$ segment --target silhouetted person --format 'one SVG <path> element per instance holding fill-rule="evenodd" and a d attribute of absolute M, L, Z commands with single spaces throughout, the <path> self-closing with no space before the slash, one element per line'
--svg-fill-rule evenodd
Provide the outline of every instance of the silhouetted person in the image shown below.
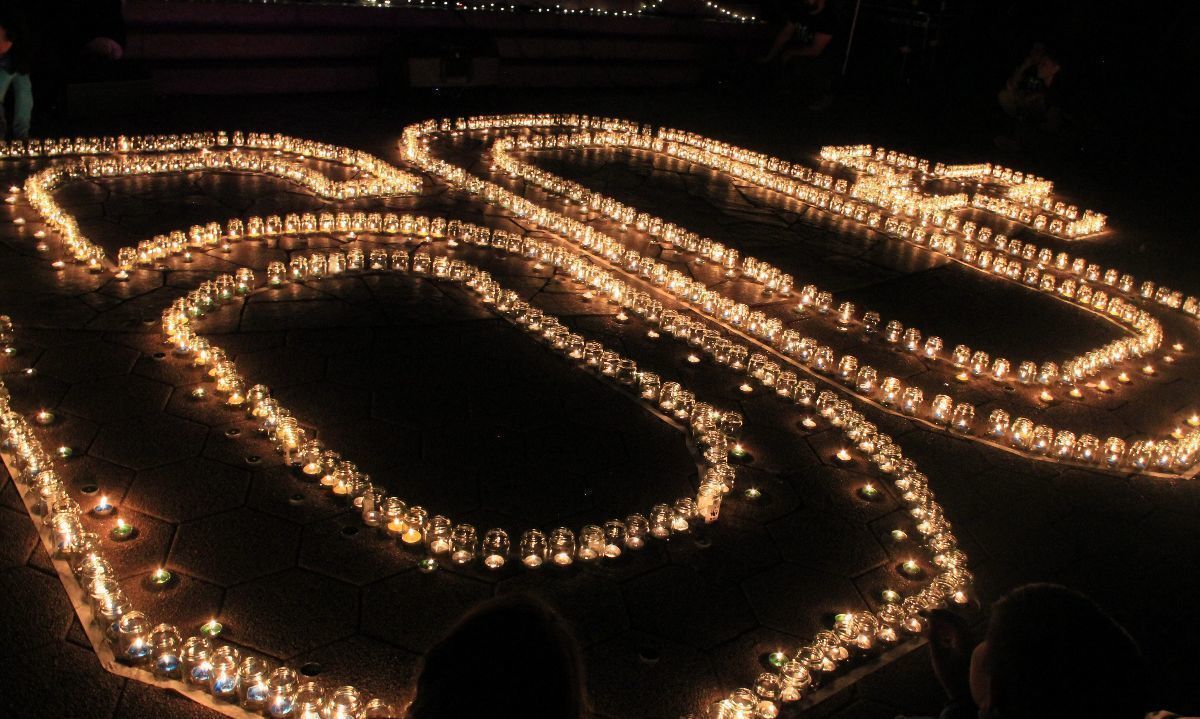
<path fill-rule="evenodd" d="M 781 25 L 769 51 L 758 60 L 762 63 L 780 62 L 795 79 L 801 90 L 808 97 L 810 109 L 824 110 L 832 103 L 832 85 L 837 72 L 839 57 L 845 38 L 832 0 L 774 0 L 768 4 L 769 12 Z"/>
<path fill-rule="evenodd" d="M 488 717 L 492 719 L 523 719 L 534 717 L 549 719 L 582 719 L 585 702 L 584 675 L 578 645 L 560 616 L 541 602 L 527 596 L 515 595 L 486 602 L 467 615 L 426 655 L 416 688 L 416 696 L 408 712 L 409 719 L 438 719 Z"/>
<path fill-rule="evenodd" d="M 1143 719 L 1148 698 L 1146 670 L 1141 653 L 1131 636 L 1092 600 L 1076 591 L 1054 584 L 1030 584 L 1013 590 L 994 604 L 984 640 L 972 648 L 969 631 L 961 618 L 947 611 L 935 611 L 930 621 L 930 644 L 935 672 L 950 698 L 940 719 L 1061 719 L 1068 717 L 1095 719 Z"/>
<path fill-rule="evenodd" d="M 1062 66 L 1056 54 L 1040 42 L 1034 44 L 1028 55 L 1013 72 L 998 96 L 998 102 L 1004 111 L 1014 122 L 1014 138 L 1001 140 L 1000 145 L 1022 146 L 1056 134 L 1062 129 L 1065 117 L 1061 101 Z"/>
<path fill-rule="evenodd" d="M 31 55 L 30 40 L 18 18 L 5 13 L 0 16 L 0 139 L 5 138 L 7 127 L 4 105 L 10 86 L 13 92 L 13 112 L 12 129 L 14 138 L 25 139 L 29 136 L 33 103 L 32 85 L 30 77 L 31 63 Z"/>

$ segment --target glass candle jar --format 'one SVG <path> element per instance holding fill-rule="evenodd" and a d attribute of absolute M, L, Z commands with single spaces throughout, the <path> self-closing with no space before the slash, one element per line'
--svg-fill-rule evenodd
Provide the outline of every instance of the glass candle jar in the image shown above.
<path fill-rule="evenodd" d="M 298 687 L 294 695 L 292 715 L 296 719 L 322 719 L 321 711 L 325 703 L 325 692 L 319 684 L 310 681 L 302 684 Z"/>
<path fill-rule="evenodd" d="M 182 639 L 177 629 L 172 625 L 163 623 L 158 625 L 151 630 L 149 640 L 153 662 L 152 669 L 155 675 L 161 678 L 179 678 L 180 672 L 180 650 Z"/>
<path fill-rule="evenodd" d="M 490 569 L 499 569 L 505 565 L 510 549 L 510 538 L 505 530 L 496 528 L 488 530 L 483 541 L 482 549 L 484 565 Z"/>
<path fill-rule="evenodd" d="M 246 709 L 257 712 L 267 707 L 270 696 L 270 688 L 268 684 L 268 678 L 270 674 L 270 667 L 266 661 L 257 657 L 246 657 L 239 663 L 237 671 L 237 692 L 239 703 Z"/>
<path fill-rule="evenodd" d="M 191 636 L 183 643 L 180 653 L 180 671 L 185 681 L 194 685 L 207 687 L 212 674 L 212 661 L 213 643 L 208 637 L 200 636 Z"/>
<path fill-rule="evenodd" d="M 657 504 L 652 507 L 649 519 L 650 533 L 654 537 L 662 539 L 668 538 L 671 532 L 672 509 L 670 505 L 664 504 Z"/>
<path fill-rule="evenodd" d="M 405 521 L 407 510 L 406 504 L 399 497 L 388 497 L 382 502 L 381 519 L 381 525 L 388 536 L 398 538 L 402 536 L 406 528 Z"/>
<path fill-rule="evenodd" d="M 538 568 L 544 563 L 547 555 L 548 543 L 545 535 L 540 530 L 534 529 L 523 532 L 521 537 L 519 550 L 521 561 L 527 568 Z"/>
<path fill-rule="evenodd" d="M 239 663 L 239 653 L 237 649 L 228 645 L 222 645 L 213 652 L 211 661 L 210 690 L 213 696 L 219 698 L 230 698 L 236 693 L 237 685 L 237 675 Z"/>
<path fill-rule="evenodd" d="M 593 561 L 603 554 L 605 545 L 603 529 L 596 525 L 587 525 L 580 530 L 577 549 L 577 558 L 582 561 Z"/>
<path fill-rule="evenodd" d="M 402 542 L 411 545 L 420 544 L 423 539 L 425 523 L 429 513 L 423 508 L 417 505 L 410 506 L 405 515 L 403 531 L 400 536 Z"/>
<path fill-rule="evenodd" d="M 552 531 L 549 538 L 549 554 L 552 562 L 559 566 L 568 566 L 574 561 L 576 550 L 576 541 L 573 531 L 564 527 L 559 527 Z"/>
<path fill-rule="evenodd" d="M 471 525 L 463 524 L 455 527 L 451 534 L 451 559 L 455 564 L 464 565 L 470 563 L 475 557 L 478 546 L 478 540 L 475 528 Z"/>
<path fill-rule="evenodd" d="M 451 538 L 452 530 L 451 521 L 446 517 L 439 515 L 430 520 L 426 529 L 425 538 L 427 549 L 431 554 L 438 555 L 448 552 L 451 548 Z"/>
<path fill-rule="evenodd" d="M 603 556 L 610 558 L 618 557 L 624 549 L 626 538 L 626 525 L 619 520 L 613 519 L 605 522 L 603 526 L 604 539 Z"/>
<path fill-rule="evenodd" d="M 287 667 L 278 667 L 270 674 L 267 680 L 267 712 L 270 716 L 278 719 L 291 716 L 295 705 L 297 691 L 299 687 L 299 677 L 296 671 Z"/>
<path fill-rule="evenodd" d="M 321 711 L 321 719 L 358 719 L 363 706 L 363 698 L 361 692 L 352 686 L 341 686 L 330 691 L 325 699 Z"/>
<path fill-rule="evenodd" d="M 633 550 L 637 550 L 642 549 L 645 545 L 646 538 L 649 533 L 649 522 L 645 517 L 639 514 L 633 514 L 626 517 L 625 523 L 626 529 L 625 544 L 628 549 Z"/>
<path fill-rule="evenodd" d="M 136 611 L 130 611 L 121 616 L 117 623 L 117 649 L 120 657 L 129 662 L 137 663 L 146 659 L 151 655 L 153 648 L 149 640 L 151 626 L 148 619 L 143 613 Z"/>

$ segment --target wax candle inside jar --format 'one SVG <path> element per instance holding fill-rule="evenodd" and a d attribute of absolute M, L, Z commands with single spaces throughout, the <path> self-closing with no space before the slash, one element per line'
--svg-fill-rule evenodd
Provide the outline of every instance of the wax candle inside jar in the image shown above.
<path fill-rule="evenodd" d="M 100 499 L 93 509 L 93 513 L 98 516 L 106 516 L 110 514 L 114 511 L 114 506 L 109 501 L 106 495 L 102 495 Z"/>
<path fill-rule="evenodd" d="M 414 505 L 408 509 L 404 522 L 405 526 L 401 534 L 401 541 L 407 544 L 418 544 L 423 541 L 425 524 L 428 515 L 425 509 L 419 506 Z"/>
<path fill-rule="evenodd" d="M 115 525 L 111 531 L 110 536 L 117 541 L 123 541 L 133 536 L 134 532 L 134 527 L 122 518 L 118 518 Z"/>

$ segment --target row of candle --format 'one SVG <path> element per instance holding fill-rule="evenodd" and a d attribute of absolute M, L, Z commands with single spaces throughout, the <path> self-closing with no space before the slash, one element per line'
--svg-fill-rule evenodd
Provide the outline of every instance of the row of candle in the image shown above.
<path fill-rule="evenodd" d="M 1080 211 L 1080 207 L 1052 198 L 1053 183 L 1047 179 L 989 163 L 946 165 L 880 147 L 874 149 L 871 145 L 823 146 L 819 154 L 822 160 L 837 163 L 862 172 L 868 163 L 901 168 L 919 173 L 929 178 L 1004 184 L 1005 194 L 999 197 L 981 192 L 972 197 L 972 206 L 1027 225 L 1038 231 L 1069 239 L 1078 238 L 1104 231 L 1108 217 L 1091 210 Z"/>
<path fill-rule="evenodd" d="M 645 213 L 640 213 L 609 198 L 516 159 L 506 151 L 512 148 L 527 150 L 545 147 L 632 146 L 671 153 L 671 146 L 652 142 L 643 134 L 595 133 L 580 132 L 569 135 L 528 137 L 517 141 L 510 138 L 497 140 L 493 145 L 493 159 L 498 167 L 551 191 L 563 195 L 623 222 L 635 218 L 637 227 L 662 241 L 677 243 L 684 249 L 724 263 L 732 273 L 738 257 L 737 252 Z M 1059 294 L 1094 308 L 1139 331 L 1138 354 L 1144 354 L 1157 346 L 1162 328 L 1151 316 L 1121 302 L 1110 304 L 1107 293 L 1094 293 L 1089 285 L 1083 285 L 1077 299 L 1074 281 L 1068 281 L 1058 288 Z M 986 249 L 981 253 L 970 243 L 962 249 L 962 262 L 1006 278 L 1011 273 L 1044 291 L 1055 292 L 1055 285 L 1038 271 L 1022 273 L 1020 263 L 1006 261 Z M 784 295 L 791 289 L 792 277 L 751 256 L 742 259 L 742 275 Z M 1094 368 L 1099 364 L 1111 365 L 1126 358 L 1128 342 L 1120 341 L 1095 351 L 1091 357 L 1084 355 L 1063 363 L 1065 367 Z M 808 309 L 815 301 L 823 314 L 829 312 L 833 295 L 809 284 L 801 293 L 800 310 Z M 930 242 L 941 252 L 953 256 L 955 247 L 934 237 Z M 852 319 L 839 312 L 839 327 L 845 329 Z M 938 353 L 928 351 L 921 354 L 925 359 L 939 359 Z M 884 231 L 891 233 L 899 230 L 885 223 Z M 996 238 L 1002 248 L 1007 246 L 1007 239 Z M 998 362 L 1012 366 L 1008 359 L 999 358 Z M 1104 355 L 1101 363 L 1097 361 L 1097 353 Z"/>
<path fill-rule="evenodd" d="M 46 225 L 56 231 L 74 260 L 87 263 L 95 272 L 103 268 L 104 251 L 81 232 L 75 217 L 54 199 L 54 190 L 73 180 L 145 176 L 165 173 L 178 174 L 202 171 L 229 171 L 265 175 L 295 183 L 323 198 L 335 200 L 382 197 L 420 192 L 421 179 L 369 154 L 347 148 L 295 139 L 284 135 L 221 133 L 182 135 L 95 138 L 44 142 L 28 155 L 34 157 L 76 154 L 84 157 L 50 165 L 30 176 L 24 183 L 27 199 Z M 303 162 L 311 156 L 358 170 L 358 177 L 338 181 Z"/>
<path fill-rule="evenodd" d="M 586 287 L 598 289 L 651 321 L 657 317 L 661 327 L 672 336 L 685 336 L 677 313 L 663 312 L 660 303 L 638 301 L 634 293 L 599 267 L 550 243 L 455 221 L 445 224 L 445 237 L 452 245 L 462 241 L 483 247 L 492 247 L 563 268 Z M 449 520 L 429 520 L 427 512 L 418 507 L 406 507 L 394 497 L 378 502 L 373 495 L 364 494 L 365 517 L 411 543 L 426 543 L 431 551 L 453 553 L 457 546 L 463 559 L 476 556 L 470 548 L 477 539 L 477 533 L 465 529 L 456 536 Z M 397 262 L 403 267 L 410 256 L 403 250 L 388 252 L 380 247 L 367 252 L 357 247 L 348 249 L 343 260 L 341 252 L 295 255 L 285 268 L 282 262 L 273 262 L 267 269 L 269 286 L 277 286 L 285 282 L 312 279 L 311 268 L 318 267 L 316 278 L 347 271 L 391 269 Z M 539 565 L 549 557 L 560 563 L 571 561 L 570 544 L 572 537 L 570 530 L 560 528 L 547 537 L 536 530 L 524 534 L 517 556 L 527 565 Z M 581 558 L 611 555 L 621 546 L 605 540 L 621 533 L 620 521 L 615 520 L 602 527 L 593 527 L 580 534 L 584 549 Z M 332 487 L 342 486 L 348 494 L 353 483 L 346 471 L 341 478 L 325 472 L 328 464 L 322 465 L 322 457 L 329 456 L 311 443 L 304 450 L 304 458 L 297 460 L 308 473 L 319 474 Z M 228 297 L 240 287 L 250 287 L 253 281 L 248 270 L 242 270 L 237 277 L 215 280 L 207 298 L 195 297 L 198 305 L 182 315 L 196 314 L 214 298 Z M 510 546 L 507 535 L 503 530 L 493 530 L 484 537 L 483 561 L 485 566 L 500 567 Z M 691 507 L 701 513 L 719 509 L 720 496 L 731 486 L 723 482 L 705 481 Z M 896 621 L 907 622 L 910 627 L 917 627 L 920 618 L 909 616 L 901 620 L 902 610 L 884 608 L 884 613 L 892 622 L 881 625 L 867 614 L 863 625 L 880 626 L 881 636 L 895 640 Z M 892 470 L 898 465 L 913 469 L 885 435 L 877 454 L 886 469 Z M 652 524 L 650 536 L 666 536 L 672 529 L 685 526 L 677 515 L 674 521 L 667 520 L 667 506 L 663 504 L 660 519 Z M 852 435 L 861 447 L 875 448 L 876 437 L 859 416 L 853 423 Z M 452 263 L 445 263 L 442 270 L 437 269 L 436 260 L 416 260 L 423 255 L 418 253 L 411 258 L 418 271 L 438 276 L 451 271 Z M 646 530 L 639 516 L 626 521 L 626 543 L 631 535 L 639 547 Z M 418 239 L 436 240 L 443 237 L 442 232 L 419 233 L 414 230 L 423 224 L 415 217 L 410 223 L 406 218 L 401 222 L 404 229 Z M 807 686 L 813 679 L 799 680 L 810 670 L 798 671 L 795 664 L 788 667 L 792 689 L 787 696 L 798 696 L 796 685 Z M 770 374 L 757 367 L 758 361 L 753 358 L 748 362 L 733 361 L 735 366 L 749 372 L 760 381 Z M 649 388 L 641 387 L 644 396 L 651 399 L 658 383 L 650 381 Z M 945 548 L 948 541 L 945 534 L 937 534 L 935 545 Z M 743 348 L 730 354 L 745 359 L 747 351 Z M 431 219 L 429 227 L 442 227 L 441 223 Z M 424 531 L 417 531 L 414 526 L 424 521 Z M 822 661 L 827 671 L 832 669 L 827 658 Z M 819 407 L 829 404 L 826 392 Z M 266 392 L 251 390 L 251 396 L 260 396 Z M 850 407 L 844 403 L 838 410 L 845 412 Z M 393 520 L 383 521 L 388 513 Z M 629 527 L 637 528 L 630 535 Z M 839 456 L 849 456 L 844 450 Z M 934 515 L 940 517 L 940 507 Z M 909 610 L 917 603 L 910 602 Z M 810 663 L 812 651 L 808 647 Z M 764 680 L 763 687 L 771 684 Z M 937 523 L 926 526 L 943 526 Z"/>
<path fill-rule="evenodd" d="M 659 137 L 705 151 L 751 167 L 758 172 L 739 171 L 738 176 L 765 187 L 787 194 L 794 194 L 794 188 L 786 181 L 800 177 L 828 190 L 833 184 L 831 177 L 815 173 L 806 166 L 724 143 L 692 133 L 671 129 L 662 128 L 657 131 Z M 1200 300 L 1193 296 L 1184 298 L 1183 293 L 1148 281 L 1136 283 L 1131 275 L 1119 273 L 1116 269 L 1105 270 L 1081 257 L 1071 257 L 1066 253 L 1061 252 L 1056 255 L 1052 254 L 1054 267 L 1059 270 L 1069 270 L 1081 278 L 1086 270 L 1088 276 L 1098 278 L 1103 276 L 1107 285 L 1116 286 L 1118 275 L 1122 292 L 1133 297 L 1139 297 L 1193 316 L 1200 316 Z M 929 223 L 954 229 L 960 224 L 956 216 L 944 217 L 929 217 Z M 1043 269 L 1049 269 L 1050 262 L 1042 259 L 1047 250 L 1030 245 L 1025 246 L 1033 247 L 1026 259 L 1037 256 Z M 818 197 L 821 203 L 809 203 L 828 206 L 830 200 L 826 197 Z M 870 145 L 863 145 L 861 151 L 870 153 Z M 879 226 L 884 222 L 882 217 L 871 226 Z M 994 233 L 988 227 L 988 238 Z M 962 223 L 965 228 L 975 223 Z M 815 181 L 820 176 L 822 183 Z M 997 238 L 1004 236 L 996 232 Z"/>
<path fill-rule="evenodd" d="M 933 583 L 930 591 L 899 604 L 899 597 L 893 593 L 898 603 L 884 608 L 881 612 L 882 619 L 869 614 L 855 615 L 843 615 L 836 626 L 840 633 L 832 641 L 827 633 L 811 646 L 806 647 L 796 654 L 796 659 L 785 664 L 775 685 L 782 687 L 779 698 L 785 700 L 796 698 L 812 684 L 814 678 L 807 667 L 813 667 L 813 675 L 818 671 L 830 671 L 848 655 L 838 636 L 851 638 L 861 644 L 876 636 L 871 626 L 878 627 L 878 637 L 885 642 L 894 640 L 897 630 L 920 631 L 921 596 L 927 602 L 940 603 L 945 597 L 945 584 Z M 953 554 L 943 559 L 961 580 L 964 576 L 960 556 Z M 769 695 L 773 682 L 764 678 L 758 687 L 765 695 Z M 931 499 L 927 492 L 914 495 L 918 501 L 929 502 Z M 608 285 L 616 292 L 615 297 L 630 297 L 630 293 L 622 294 L 616 285 Z M 231 281 L 227 280 L 216 284 L 227 289 L 231 286 Z M 513 248 L 513 239 L 510 235 L 505 241 L 508 248 Z M 918 573 L 920 568 L 910 560 L 905 566 L 912 565 Z M 232 287 L 238 287 L 238 277 L 232 280 Z M 856 632 L 847 632 L 850 627 L 858 628 Z M 474 237 L 478 240 L 482 233 L 474 233 Z M 595 282 L 597 275 L 593 274 L 591 281 Z M 473 233 L 465 232 L 466 237 L 471 237 Z M 242 280 L 248 279 L 243 272 Z M 847 404 L 840 409 L 849 409 Z"/>
<path fill-rule="evenodd" d="M 756 685 L 757 704 L 763 707 L 800 698 L 816 686 L 822 673 L 829 673 L 852 655 L 890 644 L 923 628 L 921 613 L 950 599 L 965 602 L 970 575 L 940 507 L 933 500 L 925 479 L 892 441 L 832 393 L 824 391 L 814 404 L 819 417 L 844 430 L 854 450 L 864 452 L 869 466 L 887 475 L 893 474 L 921 534 L 923 547 L 931 552 L 940 577 L 908 600 L 891 590 L 885 593 L 891 601 L 877 613 L 841 614 L 834 630 L 821 633 L 792 660 L 782 663 L 780 673 L 760 678 Z M 694 503 L 687 497 L 676 503 L 673 519 L 668 517 L 666 504 L 655 509 L 648 523 L 638 515 L 582 530 L 577 545 L 569 528 L 558 528 L 547 536 L 536 530 L 525 531 L 516 555 L 525 566 L 537 567 L 548 561 L 561 564 L 619 554 L 623 548 L 640 548 L 647 537 L 664 537 L 687 528 L 687 517 L 679 513 L 680 504 L 708 519 L 714 519 L 722 497 L 732 487 L 732 477 L 724 481 L 707 472 Z M 452 527 L 448 518 L 430 518 L 421 507 L 407 507 L 393 496 L 380 502 L 371 487 L 360 496 L 364 522 L 398 536 L 402 542 L 424 546 L 431 554 L 464 563 L 477 557 L 477 534 L 471 526 Z M 366 263 L 322 260 L 319 265 L 382 271 L 410 271 L 442 279 L 455 279 L 455 261 L 433 256 L 420 252 L 410 256 L 403 250 L 365 250 L 359 246 L 348 250 L 347 256 L 374 258 Z M 536 240 L 515 241 L 510 233 L 488 231 L 462 222 L 450 230 L 450 241 L 460 238 L 478 246 L 519 253 L 533 261 L 553 263 L 586 288 L 597 283 L 562 266 L 563 254 Z M 295 462 L 305 474 L 318 475 L 337 492 L 338 483 L 353 484 L 348 476 L 338 477 L 339 461 L 315 444 L 297 445 Z M 483 299 L 528 329 L 531 323 L 520 319 L 525 308 L 515 299 L 492 298 L 485 273 L 477 270 L 476 280 L 465 280 Z M 505 530 L 490 530 L 484 537 L 481 555 L 485 567 L 499 568 L 507 562 L 512 548 Z M 640 372 L 638 386 L 643 399 L 658 400 L 662 409 L 684 414 L 678 404 L 665 402 L 657 378 L 648 383 Z M 686 338 L 678 313 L 662 311 L 656 325 L 672 337 Z M 281 282 L 314 279 L 293 268 L 313 265 L 312 255 L 292 257 L 291 272 L 275 271 Z M 271 411 L 280 412 L 268 404 L 263 426 L 279 441 L 280 424 L 269 419 Z M 751 361 L 739 367 L 761 382 L 763 377 Z M 920 566 L 909 559 L 905 576 L 920 575 Z M 728 429 L 727 441 L 735 437 L 742 421 L 735 414 L 734 427 Z M 848 450 L 838 453 L 843 463 L 853 457 Z M 463 262 L 460 276 L 469 277 L 471 270 Z M 693 418 L 693 431 L 703 438 L 711 433 L 698 431 Z M 691 403 L 676 394 L 676 402 Z M 252 392 L 251 396 L 263 396 L 266 391 Z M 717 422 L 728 422 L 727 413 Z M 812 416 L 807 426 L 816 427 Z"/>
<path fill-rule="evenodd" d="M 546 534 L 535 528 L 521 533 L 518 554 L 521 563 L 533 569 L 551 560 L 558 565 L 620 555 L 623 549 L 640 549 L 649 537 L 662 538 L 689 530 L 693 521 L 716 522 L 724 495 L 732 489 L 737 473 L 728 461 L 731 445 L 741 431 L 742 417 L 737 412 L 721 412 L 676 382 L 665 382 L 655 373 L 638 370 L 636 363 L 567 329 L 558 319 L 520 300 L 515 292 L 504 288 L 487 273 L 461 260 L 429 253 L 355 247 L 348 250 L 294 255 L 287 266 L 275 261 L 267 269 L 267 287 L 364 271 L 404 272 L 463 284 L 505 318 L 586 369 L 623 386 L 632 387 L 643 402 L 686 423 L 703 450 L 701 480 L 696 496 L 679 498 L 674 503 L 654 505 L 647 518 L 639 514 L 584 527 L 578 534 L 563 526 Z M 362 522 L 398 538 L 403 544 L 422 546 L 435 557 L 447 557 L 458 565 L 478 560 L 495 570 L 507 564 L 512 548 L 507 530 L 494 528 L 481 535 L 472 525 L 458 524 L 387 493 L 351 462 L 313 438 L 262 384 L 249 388 L 226 353 L 195 334 L 193 320 L 251 290 L 254 282 L 253 272 L 244 267 L 235 275 L 223 275 L 180 298 L 162 315 L 164 337 L 179 355 L 188 356 L 214 380 L 217 392 L 229 406 L 246 407 L 291 465 L 361 510 Z M 595 280 L 585 267 L 571 277 L 582 284 Z M 496 234 L 502 249 L 510 249 L 503 235 Z"/>
<path fill-rule="evenodd" d="M 958 403 L 952 410 L 944 404 L 953 400 L 939 393 L 926 416 L 932 423 L 982 437 L 1004 439 L 1012 448 L 1034 455 L 1110 466 L 1180 473 L 1194 466 L 1200 446 L 1200 434 L 1188 430 L 1181 438 L 1139 441 L 1127 458 L 1123 452 L 1101 454 L 1092 450 L 1093 436 L 1081 433 L 1078 452 L 1074 447 L 1075 431 L 1040 426 L 1039 437 L 1047 431 L 1059 439 L 1059 451 L 1052 453 L 1043 441 L 1027 441 L 1021 432 L 1009 436 L 974 427 L 975 408 L 968 403 Z M 1068 279 L 1057 287 L 1048 281 L 1038 287 L 1122 321 L 1140 330 L 1138 337 L 1122 339 L 1064 362 L 1060 368 L 1056 363 L 1021 362 L 1014 376 L 1022 382 L 1075 384 L 1127 359 L 1142 357 L 1161 343 L 1161 326 L 1147 313 L 1101 291 L 1092 292 L 1091 286 Z M 898 407 L 910 416 L 922 416 L 923 391 L 889 377 L 879 384 L 877 371 L 868 365 L 858 369 L 858 359 L 849 354 L 835 361 L 831 350 L 789 331 L 781 334 L 778 345 L 785 353 L 797 355 L 819 371 L 837 374 L 861 394 L 876 398 L 888 407 Z M 969 368 L 970 376 L 987 375 L 998 381 L 1008 381 L 1012 365 L 1005 357 L 991 362 L 989 355 L 960 345 L 945 359 L 959 369 Z M 931 337 L 921 344 L 919 329 L 904 329 L 893 320 L 884 331 L 884 340 L 897 345 L 903 332 L 905 348 L 934 360 L 940 356 L 941 338 Z M 511 161 L 497 149 L 515 146 L 503 138 L 493 143 L 493 161 L 529 179 L 554 177 L 525 163 Z M 801 309 L 816 306 L 818 312 L 828 313 L 833 296 L 808 285 L 801 292 Z M 993 262 L 991 250 L 985 250 L 980 261 L 969 243 L 964 251 L 962 261 L 1005 274 L 1006 261 Z M 838 325 L 845 328 L 855 321 L 853 304 L 843 303 L 838 309 Z M 862 329 L 869 334 L 878 331 L 878 317 L 874 312 L 863 315 Z M 572 199 L 595 203 L 596 194 L 578 186 L 572 190 Z M 661 221 L 638 214 L 634 220 L 640 227 L 663 227 Z M 1021 251 L 1021 242 L 998 238 L 996 248 Z M 1143 452 L 1135 450 L 1147 446 L 1155 447 L 1157 462 L 1146 464 Z M 567 146 L 573 139 L 552 137 L 542 145 Z M 1124 440 L 1110 436 L 1104 446 L 1124 447 Z M 712 242 L 704 247 L 711 257 L 724 249 Z M 1082 271 L 1094 277 L 1100 270 L 1094 266 Z M 540 146 L 536 140 L 531 140 L 522 147 Z M 938 244 L 938 249 L 945 252 L 949 247 Z M 1116 281 L 1109 272 L 1105 280 Z M 1074 397 L 1082 394 L 1076 389 L 1072 390 Z"/>
<path fill-rule="evenodd" d="M 184 690 L 205 693 L 220 701 L 232 702 L 249 711 L 280 719 L 327 719 L 331 717 L 363 719 L 398 719 L 402 713 L 381 698 L 369 699 L 352 685 L 330 688 L 305 680 L 292 668 L 274 665 L 259 656 L 243 655 L 237 647 L 212 641 L 222 628 L 214 619 L 201 627 L 200 632 L 185 639 L 177 627 L 166 623 L 155 624 L 146 614 L 134 608 L 112 564 L 104 557 L 102 538 L 84 526 L 85 513 L 57 473 L 52 459 L 25 418 L 11 407 L 7 386 L 0 380 L 0 445 L 18 488 L 32 497 L 33 520 L 49 534 L 55 557 L 65 562 L 85 599 L 92 621 L 101 631 L 120 662 L 150 672 Z M 172 579 L 171 572 L 160 568 L 146 580 L 156 587 L 165 587 Z M 133 531 L 117 531 L 131 526 L 120 520 L 111 537 L 120 542 L 132 538 Z M 113 510 L 104 498 L 93 513 L 104 517 Z M 3 315 L 0 325 L 11 327 L 11 321 Z"/>

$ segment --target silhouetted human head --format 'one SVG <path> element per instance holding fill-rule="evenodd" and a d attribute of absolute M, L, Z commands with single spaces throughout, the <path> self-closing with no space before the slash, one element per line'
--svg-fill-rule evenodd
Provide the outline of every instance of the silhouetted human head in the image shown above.
<path fill-rule="evenodd" d="M 985 641 L 975 650 L 971 668 L 971 690 L 977 703 L 999 719 L 1048 719 L 1072 716 L 1093 719 L 1141 719 L 1146 709 L 1146 676 L 1141 653 L 1131 636 L 1093 601 L 1079 592 L 1053 584 L 1030 584 L 1013 590 L 995 604 Z"/>
<path fill-rule="evenodd" d="M 417 684 L 415 700 L 409 710 L 409 719 L 445 719 L 455 717 L 491 717 L 497 719 L 544 717 L 548 719 L 581 719 L 585 703 L 584 674 L 577 644 L 561 617 L 553 610 L 541 602 L 525 595 L 514 595 L 493 600 L 478 607 L 461 620 L 426 656 Z"/>

